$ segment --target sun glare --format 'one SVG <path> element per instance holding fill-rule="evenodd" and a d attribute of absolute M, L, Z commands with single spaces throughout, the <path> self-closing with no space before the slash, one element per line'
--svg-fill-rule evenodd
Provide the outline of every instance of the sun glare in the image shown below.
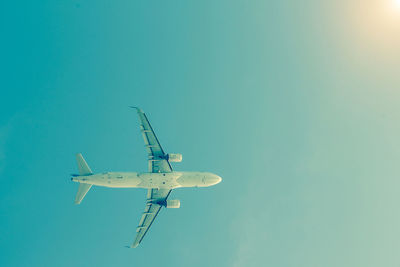
<path fill-rule="evenodd" d="M 393 18 L 397 20 L 398 20 L 400 12 L 400 0 L 392 0 L 388 3 L 391 3 L 387 6 L 388 12 L 387 16 L 392 16 L 392 20 Z"/>
<path fill-rule="evenodd" d="M 392 0 L 394 1 L 393 6 L 394 4 L 394 8 L 396 8 L 400 10 L 400 0 Z"/>

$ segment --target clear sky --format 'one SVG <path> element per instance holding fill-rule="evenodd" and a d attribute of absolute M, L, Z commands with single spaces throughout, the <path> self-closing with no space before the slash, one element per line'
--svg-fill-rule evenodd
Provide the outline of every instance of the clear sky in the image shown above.
<path fill-rule="evenodd" d="M 237 266 L 354 267 L 399 266 L 400 228 L 400 92 L 400 6 L 394 1 L 320 1 L 314 0 L 260 1 L 229 0 L 175 1 L 2 1 L 0 5 L 0 91 L 0 266 Z M 93 188 L 79 207 L 73 204 L 78 185 L 70 181 L 70 174 L 77 172 L 75 154 L 81 152 L 93 171 L 147 171 L 146 155 L 136 113 L 128 105 L 140 106 L 147 114 L 165 151 L 183 153 L 183 163 L 173 164 L 174 170 L 209 171 L 222 176 L 223 182 L 214 187 L 175 190 L 170 197 L 181 200 L 181 209 L 163 210 L 138 249 L 123 248 L 132 242 L 145 200 L 145 190 Z"/>

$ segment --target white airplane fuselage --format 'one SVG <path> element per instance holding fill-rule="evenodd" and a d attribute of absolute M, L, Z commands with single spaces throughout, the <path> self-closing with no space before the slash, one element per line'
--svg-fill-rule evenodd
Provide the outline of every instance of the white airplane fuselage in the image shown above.
<path fill-rule="evenodd" d="M 93 174 L 89 175 L 72 177 L 72 181 L 99 186 L 117 188 L 142 188 L 173 189 L 183 187 L 205 187 L 214 185 L 218 183 L 223 179 L 217 175 L 206 172 L 181 172 L 159 173 L 151 173 L 145 172 L 141 173 L 131 172 L 108 172 L 104 173 Z"/>

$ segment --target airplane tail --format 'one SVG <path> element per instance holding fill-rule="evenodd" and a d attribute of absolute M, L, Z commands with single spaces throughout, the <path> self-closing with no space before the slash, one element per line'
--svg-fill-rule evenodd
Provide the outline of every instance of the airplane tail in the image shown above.
<path fill-rule="evenodd" d="M 81 153 L 80 153 L 76 155 L 76 158 L 79 171 L 79 174 L 83 176 L 84 175 L 88 175 L 92 174 L 92 172 L 90 168 L 83 157 Z"/>
<path fill-rule="evenodd" d="M 82 155 L 80 153 L 76 155 L 76 157 L 79 173 L 81 176 L 90 175 L 92 174 L 92 172 L 90 168 L 84 159 Z M 75 204 L 80 204 L 83 199 L 92 186 L 91 184 L 80 183 L 77 194 L 76 193 Z"/>

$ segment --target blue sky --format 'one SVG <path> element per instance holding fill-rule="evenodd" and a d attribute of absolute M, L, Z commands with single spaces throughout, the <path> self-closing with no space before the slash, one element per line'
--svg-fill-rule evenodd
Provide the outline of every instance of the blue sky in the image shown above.
<path fill-rule="evenodd" d="M 302 1 L 234 1 L 40 1 L 17 1 L 1 3 L 0 14 L 1 27 L 0 168 L 0 266 L 326 266 L 396 266 L 400 264 L 397 254 L 400 245 L 399 186 L 400 127 L 399 123 L 400 11 L 391 6 L 391 1 Z M 76 173 L 75 153 L 82 153 L 93 171 L 147 171 L 146 155 L 136 115 L 129 105 L 140 106 L 147 114 L 165 151 L 183 154 L 183 163 L 173 164 L 174 170 L 209 171 L 222 176 L 223 183 L 209 188 L 175 190 L 171 196 L 181 200 L 181 209 L 163 210 L 139 248 L 130 250 L 123 247 L 131 243 L 144 205 L 146 190 L 93 188 L 79 207 L 72 203 L 78 186 L 70 181 L 70 173 Z"/>

